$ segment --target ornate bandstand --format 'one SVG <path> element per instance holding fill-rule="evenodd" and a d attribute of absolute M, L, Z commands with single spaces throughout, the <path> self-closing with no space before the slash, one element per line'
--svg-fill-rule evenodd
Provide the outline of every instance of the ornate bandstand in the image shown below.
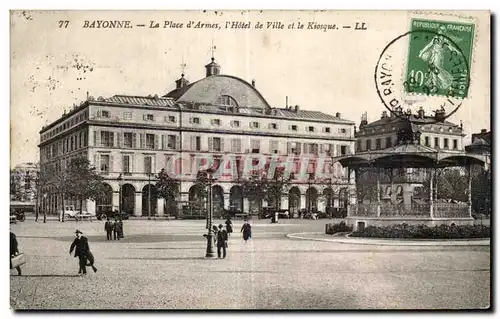
<path fill-rule="evenodd" d="M 338 158 L 341 165 L 348 168 L 349 180 L 354 172 L 356 183 L 356 191 L 351 191 L 349 197 L 346 221 L 356 229 L 363 228 L 367 226 L 381 226 L 400 223 L 433 225 L 454 223 L 460 225 L 473 223 L 471 204 L 471 170 L 473 165 L 483 165 L 486 160 L 485 155 L 471 154 L 460 151 L 445 150 L 428 147 L 420 144 L 420 137 L 421 133 L 417 125 L 409 118 L 398 131 L 398 143 L 393 147 L 381 150 L 362 152 Z M 437 193 L 436 172 L 445 169 L 455 169 L 467 175 L 468 188 L 466 194 L 467 202 L 460 202 L 443 199 L 437 200 Z"/>

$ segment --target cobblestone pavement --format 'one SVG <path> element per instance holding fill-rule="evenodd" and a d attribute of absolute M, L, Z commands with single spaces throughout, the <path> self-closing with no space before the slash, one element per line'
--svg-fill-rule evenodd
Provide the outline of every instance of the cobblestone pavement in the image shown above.
<path fill-rule="evenodd" d="M 253 239 L 245 244 L 238 232 L 242 221 L 235 221 L 235 232 L 229 239 L 228 257 L 223 260 L 205 260 L 204 221 L 151 221 L 145 220 L 125 221 L 125 240 L 106 242 L 103 222 L 49 222 L 45 224 L 28 220 L 11 226 L 18 237 L 21 251 L 27 254 L 28 264 L 24 266 L 22 277 L 11 269 L 11 306 L 16 309 L 268 309 L 430 309 L 485 308 L 490 306 L 490 246 L 452 247 L 421 247 L 357 245 L 328 242 L 296 240 L 284 237 L 286 233 L 321 232 L 328 220 L 280 220 L 280 224 L 269 224 L 269 220 L 253 221 Z M 90 272 L 84 277 L 77 277 L 77 259 L 69 255 L 69 247 L 77 227 L 89 238 L 91 249 L 96 259 L 97 273 Z"/>

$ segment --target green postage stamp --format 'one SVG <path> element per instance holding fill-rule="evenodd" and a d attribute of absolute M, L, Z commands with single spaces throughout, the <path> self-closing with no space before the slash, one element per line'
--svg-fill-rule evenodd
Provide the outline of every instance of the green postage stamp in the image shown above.
<path fill-rule="evenodd" d="M 405 82 L 405 93 L 444 96 L 462 99 L 467 97 L 470 83 L 470 73 L 475 28 L 474 24 L 417 19 L 412 19 Z"/>

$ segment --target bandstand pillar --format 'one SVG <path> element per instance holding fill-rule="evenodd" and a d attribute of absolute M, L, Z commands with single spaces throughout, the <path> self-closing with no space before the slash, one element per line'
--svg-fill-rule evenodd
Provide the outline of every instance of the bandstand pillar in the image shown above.
<path fill-rule="evenodd" d="M 380 168 L 377 168 L 377 172 L 376 176 L 377 180 L 377 217 L 380 217 L 381 211 L 381 202 L 380 185 L 380 176 L 381 172 Z"/>
<path fill-rule="evenodd" d="M 430 206 L 430 218 L 433 219 L 434 217 L 433 211 L 434 209 L 433 189 L 434 180 L 435 170 L 434 168 L 431 168 L 430 175 L 430 181 L 429 185 L 430 189 L 429 192 L 430 196 L 429 200 Z"/>
<path fill-rule="evenodd" d="M 351 203 L 351 197 L 350 193 L 352 193 L 348 190 L 350 189 L 348 186 L 347 193 L 347 198 L 348 196 L 347 203 L 347 216 L 350 216 L 351 214 L 351 206 L 350 201 Z M 350 184 L 351 178 L 351 170 L 348 166 L 347 173 L 347 178 L 348 184 Z"/>
<path fill-rule="evenodd" d="M 468 176 L 468 203 L 469 217 L 472 218 L 472 199 L 471 195 L 472 191 L 471 182 L 471 175 L 472 165 L 469 164 L 467 168 Z"/>

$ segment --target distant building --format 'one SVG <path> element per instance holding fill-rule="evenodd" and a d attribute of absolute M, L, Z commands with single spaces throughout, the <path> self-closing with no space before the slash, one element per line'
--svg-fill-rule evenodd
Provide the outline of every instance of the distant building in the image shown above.
<path fill-rule="evenodd" d="M 38 177 L 39 172 L 39 168 L 36 164 L 32 163 L 24 163 L 16 166 L 10 173 L 10 197 L 11 201 L 17 201 L 30 202 L 36 200 L 36 181 Z"/>
<path fill-rule="evenodd" d="M 480 133 L 472 134 L 472 139 L 471 144 L 466 146 L 465 148 L 468 153 L 471 153 L 485 155 L 487 156 L 487 161 L 484 167 L 485 170 L 489 170 L 491 162 L 491 142 L 492 136 L 491 131 L 487 131 L 486 129 L 482 129 Z"/>

